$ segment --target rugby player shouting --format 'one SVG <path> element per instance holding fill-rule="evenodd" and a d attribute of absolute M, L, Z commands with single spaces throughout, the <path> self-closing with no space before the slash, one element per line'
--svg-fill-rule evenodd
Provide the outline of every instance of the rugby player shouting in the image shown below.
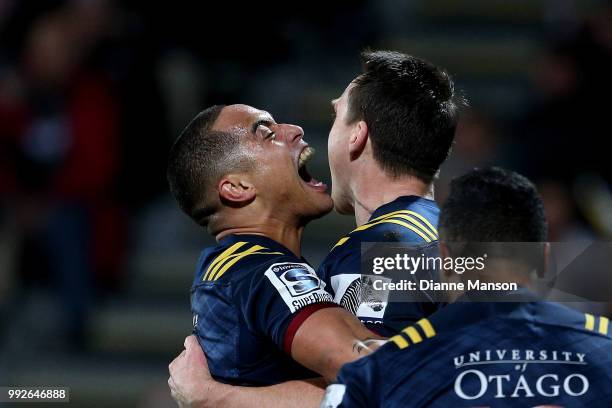
<path fill-rule="evenodd" d="M 244 385 L 267 385 L 289 380 L 319 377 L 333 379 L 342 364 L 357 358 L 362 349 L 355 347 L 356 341 L 377 338 L 351 314 L 335 304 L 314 271 L 300 255 L 300 242 L 303 229 L 308 222 L 331 211 L 333 205 L 324 185 L 311 177 L 304 166 L 314 152 L 303 139 L 303 130 L 298 126 L 276 123 L 269 113 L 244 105 L 213 106 L 198 115 L 186 128 L 171 149 L 168 172 L 171 190 L 182 210 L 216 237 L 218 245 L 205 250 L 199 260 L 191 293 L 191 305 L 194 316 L 194 332 L 208 357 L 211 373 L 222 382 Z"/>

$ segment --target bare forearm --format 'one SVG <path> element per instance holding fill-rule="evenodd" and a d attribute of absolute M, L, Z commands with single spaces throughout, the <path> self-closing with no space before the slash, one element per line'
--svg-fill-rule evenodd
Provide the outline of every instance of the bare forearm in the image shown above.
<path fill-rule="evenodd" d="M 297 407 L 314 408 L 318 407 L 324 395 L 325 382 L 321 379 L 316 380 L 300 381 L 291 381 L 270 386 L 260 387 L 245 387 L 216 383 L 206 393 L 206 401 L 192 404 L 191 408 L 225 407 L 230 408 L 247 408 L 264 406 L 268 408 L 286 408 Z"/>
<path fill-rule="evenodd" d="M 298 330 L 292 344 L 292 358 L 306 367 L 322 375 L 330 382 L 334 380 L 342 366 L 368 354 L 372 351 L 368 345 L 372 339 L 382 339 L 364 327 L 352 314 L 341 308 L 331 308 L 318 311 L 302 324 Z"/>

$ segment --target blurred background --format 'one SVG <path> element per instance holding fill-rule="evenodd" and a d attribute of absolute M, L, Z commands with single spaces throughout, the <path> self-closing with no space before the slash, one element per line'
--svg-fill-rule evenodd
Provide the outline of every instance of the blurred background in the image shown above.
<path fill-rule="evenodd" d="M 299 124 L 306 130 L 306 139 L 319 150 L 312 173 L 329 182 L 325 145 L 331 122 L 331 101 L 360 71 L 358 53 L 362 48 L 392 49 L 421 56 L 447 68 L 471 103 L 459 126 L 456 145 L 437 182 L 437 199 L 442 203 L 450 179 L 476 166 L 495 164 L 515 169 L 534 179 L 544 197 L 553 241 L 609 240 L 612 234 L 612 201 L 609 190 L 612 179 L 610 103 L 612 92 L 612 3 L 594 0 L 349 0 L 296 2 L 282 7 L 255 2 L 160 2 L 93 0 L 53 1 L 0 0 L 0 385 L 62 385 L 72 387 L 72 406 L 173 407 L 167 387 L 167 365 L 181 350 L 184 337 L 190 333 L 189 288 L 199 252 L 212 238 L 181 214 L 169 194 L 165 179 L 165 162 L 169 146 L 189 120 L 207 105 L 222 103 L 246 103 L 270 111 L 279 122 Z M 307 229 L 304 253 L 316 266 L 336 240 L 355 226 L 352 218 L 332 214 Z M 612 309 L 599 305 L 588 310 L 610 315 Z"/>

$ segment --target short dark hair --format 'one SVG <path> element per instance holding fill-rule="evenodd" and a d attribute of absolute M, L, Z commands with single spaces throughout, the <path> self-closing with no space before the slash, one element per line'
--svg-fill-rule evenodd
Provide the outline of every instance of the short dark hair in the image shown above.
<path fill-rule="evenodd" d="M 542 253 L 539 245 L 507 245 L 503 247 L 487 244 L 499 242 L 505 243 L 544 242 L 547 238 L 547 226 L 543 203 L 533 183 L 523 176 L 515 172 L 495 167 L 483 169 L 476 169 L 460 177 L 456 178 L 451 182 L 450 193 L 440 212 L 439 226 L 442 239 L 446 242 L 470 245 L 473 251 L 477 247 L 486 252 L 486 248 L 495 248 L 503 250 L 505 255 L 521 259 L 530 263 L 536 263 L 542 259 Z M 461 255 L 470 255 L 465 252 Z"/>
<path fill-rule="evenodd" d="M 167 174 L 170 190 L 182 210 L 200 225 L 205 226 L 209 223 L 211 215 L 217 212 L 215 184 L 221 177 L 229 172 L 239 170 L 245 170 L 249 162 L 239 151 L 240 137 L 235 134 L 210 130 L 225 105 L 215 105 L 200 112 L 185 128 L 171 147 L 168 161 Z"/>
<path fill-rule="evenodd" d="M 354 80 L 355 86 L 349 91 L 347 120 L 349 124 L 361 119 L 367 123 L 372 143 L 374 157 L 381 166 L 393 176 L 413 175 L 428 183 L 432 180 L 441 165 L 448 156 L 453 141 L 458 119 L 458 108 L 466 102 L 455 94 L 454 84 L 447 72 L 422 59 L 401 53 L 389 51 L 366 51 L 360 53 L 364 72 Z"/>

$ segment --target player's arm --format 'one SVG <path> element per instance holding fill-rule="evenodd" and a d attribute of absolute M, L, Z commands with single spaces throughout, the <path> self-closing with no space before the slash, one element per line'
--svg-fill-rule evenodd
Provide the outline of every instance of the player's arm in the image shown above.
<path fill-rule="evenodd" d="M 324 393 L 325 382 L 321 379 L 316 379 L 304 381 L 291 381 L 276 385 L 264 387 L 248 387 L 234 386 L 217 382 L 211 376 L 202 350 L 194 336 L 188 336 L 185 341 L 185 349 L 169 366 L 170 377 L 168 381 L 172 396 L 181 408 L 187 407 L 192 408 L 222 407 L 233 408 L 263 406 L 272 408 L 289 407 L 318 407 Z"/>
<path fill-rule="evenodd" d="M 263 407 L 270 408 L 318 408 L 324 395 L 324 389 L 307 381 L 291 381 L 280 384 L 263 387 L 250 387 L 232 386 L 227 384 L 217 383 L 210 384 L 210 388 L 197 400 L 191 403 L 180 403 L 178 398 L 174 397 L 181 408 L 206 408 L 210 407 L 239 408 Z"/>
<path fill-rule="evenodd" d="M 318 407 L 324 395 L 329 406 L 350 400 L 363 402 L 367 399 L 362 393 L 364 384 L 356 386 L 357 379 L 355 374 L 365 374 L 365 368 L 345 370 L 339 379 L 341 383 L 332 385 L 324 393 L 325 382 L 321 379 L 316 379 L 300 381 L 291 381 L 275 385 L 263 387 L 248 387 L 234 386 L 218 382 L 213 379 L 209 371 L 204 354 L 195 337 L 190 335 L 185 341 L 185 349 L 169 366 L 170 377 L 168 381 L 172 396 L 181 408 L 201 408 L 214 407 L 241 408 L 257 406 L 264 406 L 272 408 L 291 407 Z"/>
<path fill-rule="evenodd" d="M 310 315 L 299 327 L 294 335 L 290 350 L 292 358 L 306 367 L 322 375 L 330 382 L 335 380 L 339 371 L 342 366 L 374 351 L 380 344 L 381 337 L 375 334 L 363 326 L 355 316 L 341 307 L 331 307 L 318 310 Z"/>
<path fill-rule="evenodd" d="M 298 327 L 289 346 L 292 358 L 303 365 L 331 380 L 335 379 L 342 366 L 375 351 L 383 342 L 381 337 L 366 329 L 356 317 L 341 307 L 330 307 L 322 308 L 316 304 L 299 311 L 289 325 L 288 332 L 297 324 Z M 324 388 L 327 383 L 320 379 L 312 381 L 291 381 L 271 386 L 257 388 L 228 386 L 224 384 L 217 384 L 225 388 L 215 390 L 222 406 L 237 407 L 265 406 L 270 407 L 318 407 L 325 394 Z M 303 322 L 300 321 L 305 314 L 307 316 Z M 292 335 L 287 333 L 285 338 Z"/>
<path fill-rule="evenodd" d="M 363 326 L 355 316 L 336 304 L 310 266 L 304 263 L 285 262 L 272 264 L 262 275 L 253 277 L 248 287 L 238 288 L 237 293 L 247 324 L 254 331 L 269 337 L 276 345 L 300 364 L 322 375 L 330 382 L 334 380 L 343 364 L 356 360 L 368 352 L 367 345 L 381 338 Z"/>

